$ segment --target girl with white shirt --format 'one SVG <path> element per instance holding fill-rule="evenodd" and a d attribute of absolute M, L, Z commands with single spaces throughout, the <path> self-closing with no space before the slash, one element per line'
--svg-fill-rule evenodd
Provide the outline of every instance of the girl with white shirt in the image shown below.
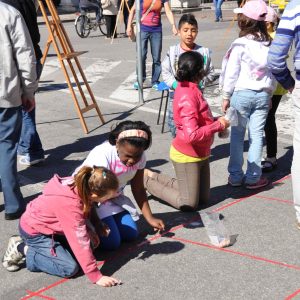
<path fill-rule="evenodd" d="M 156 230 L 164 230 L 164 224 L 162 220 L 155 218 L 152 214 L 148 201 L 143 182 L 144 170 L 146 163 L 146 157 L 144 151 L 150 147 L 152 139 L 152 134 L 149 127 L 143 121 L 123 121 L 116 126 L 110 133 L 108 140 L 100 145 L 94 148 L 80 167 L 75 172 L 83 166 L 102 166 L 107 168 L 114 172 L 117 176 L 119 181 L 119 195 L 111 201 L 106 202 L 97 208 L 98 217 L 110 228 L 110 234 L 106 237 L 101 236 L 100 247 L 107 250 L 113 250 L 118 248 L 122 241 L 131 241 L 136 239 L 138 235 L 138 230 L 135 222 L 139 217 L 136 208 L 129 198 L 124 195 L 123 191 L 127 183 L 130 182 L 132 193 L 143 215 L 148 223 Z"/>
<path fill-rule="evenodd" d="M 266 25 L 264 21 L 267 14 L 267 5 L 262 1 L 253 0 L 248 2 L 241 8 L 234 9 L 234 13 L 238 13 L 238 25 L 240 29 L 239 38 L 234 41 L 224 57 L 222 64 L 222 73 L 220 77 L 220 85 L 223 90 L 223 98 L 222 109 L 225 113 L 229 106 L 234 107 L 238 112 L 239 122 L 238 126 L 233 126 L 231 131 L 230 148 L 230 157 L 228 169 L 229 173 L 228 183 L 232 186 L 236 187 L 244 184 L 247 189 L 256 189 L 268 185 L 269 182 L 267 178 L 261 176 L 261 159 L 263 144 L 263 137 L 264 127 L 268 113 L 271 96 L 275 86 L 275 82 L 271 73 L 267 67 L 267 58 L 271 39 L 267 31 Z M 247 169 L 244 175 L 243 166 L 244 138 L 247 126 L 248 123 L 249 147 L 247 163 Z"/>

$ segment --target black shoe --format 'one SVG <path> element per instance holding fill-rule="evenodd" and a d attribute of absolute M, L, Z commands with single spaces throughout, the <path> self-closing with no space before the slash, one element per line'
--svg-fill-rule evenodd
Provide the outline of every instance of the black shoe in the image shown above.
<path fill-rule="evenodd" d="M 12 213 L 5 213 L 5 220 L 14 220 L 19 219 L 24 212 L 23 210 L 18 212 Z"/>

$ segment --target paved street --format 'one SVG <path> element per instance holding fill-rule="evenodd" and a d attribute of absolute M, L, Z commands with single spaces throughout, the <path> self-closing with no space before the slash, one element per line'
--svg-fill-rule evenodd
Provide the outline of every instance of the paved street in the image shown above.
<path fill-rule="evenodd" d="M 218 249 L 211 245 L 198 213 L 183 213 L 161 203 L 157 199 L 149 198 L 151 207 L 155 215 L 163 219 L 167 226 L 167 232 L 161 235 L 155 234 L 142 218 L 138 223 L 141 233 L 139 240 L 132 244 L 124 244 L 122 248 L 112 253 L 96 252 L 102 273 L 121 279 L 125 284 L 111 288 L 103 288 L 90 284 L 84 275 L 70 280 L 58 278 L 41 273 L 31 273 L 25 269 L 15 273 L 10 273 L 0 267 L 1 286 L 0 299 L 94 299 L 164 299 L 168 300 L 219 299 L 300 299 L 300 283 L 299 231 L 295 225 L 295 215 L 292 203 L 290 169 L 292 154 L 292 136 L 293 126 L 291 101 L 285 96 L 278 109 L 279 157 L 277 170 L 267 175 L 273 183 L 266 189 L 250 192 L 241 187 L 233 189 L 227 185 L 227 169 L 229 150 L 229 140 L 216 137 L 211 156 L 211 205 L 202 209 L 216 211 L 224 215 L 224 222 L 235 242 L 230 248 Z M 102 127 L 94 111 L 87 114 L 87 124 L 92 133 L 84 134 L 61 69 L 52 48 L 47 59 L 36 98 L 37 106 L 37 125 L 46 153 L 46 162 L 28 169 L 18 165 L 22 192 L 28 201 L 40 193 L 44 184 L 56 173 L 65 176 L 70 174 L 85 158 L 92 148 L 104 141 L 111 126 L 124 119 L 142 120 L 151 126 L 153 133 L 153 145 L 147 152 L 148 167 L 172 175 L 174 171 L 168 157 L 171 138 L 168 132 L 161 134 L 161 125 L 156 125 L 160 96 L 159 92 L 146 88 L 144 92 L 145 104 L 138 105 L 138 93 L 131 88 L 135 78 L 135 44 L 122 37 L 115 39 L 112 44 L 96 31 L 84 40 L 77 36 L 72 21 L 64 24 L 76 51 L 89 51 L 79 58 L 106 122 Z M 224 11 L 224 23 L 214 23 L 213 11 L 205 10 L 195 13 L 199 23 L 198 43 L 210 48 L 216 70 L 220 69 L 222 57 L 230 43 L 237 35 L 236 23 L 232 21 L 233 15 L 230 10 Z M 17 221 L 4 221 L 3 198 L 0 194 L 0 254 L 4 253 L 9 236 L 17 233 Z M 215 114 L 220 114 L 220 98 L 217 84 L 207 88 L 206 96 Z M 178 37 L 173 37 L 167 21 L 163 16 L 164 33 L 163 57 L 169 46 L 178 42 Z M 48 35 L 45 25 L 41 25 L 42 45 L 46 43 Z M 181 15 L 176 15 L 177 22 Z M 121 33 L 124 27 L 121 23 Z"/>

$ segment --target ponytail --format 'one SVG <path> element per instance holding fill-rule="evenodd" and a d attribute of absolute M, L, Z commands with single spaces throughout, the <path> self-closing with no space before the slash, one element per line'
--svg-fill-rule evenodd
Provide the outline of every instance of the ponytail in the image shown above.
<path fill-rule="evenodd" d="M 83 205 L 83 212 L 86 217 L 88 216 L 92 206 L 91 194 L 95 194 L 102 198 L 107 193 L 113 190 L 117 190 L 119 185 L 118 179 L 114 173 L 106 168 L 102 167 L 98 167 L 94 166 L 93 168 L 87 166 L 83 166 L 74 177 L 74 182 L 72 186 L 74 189 L 76 186 L 78 194 L 82 201 Z"/>

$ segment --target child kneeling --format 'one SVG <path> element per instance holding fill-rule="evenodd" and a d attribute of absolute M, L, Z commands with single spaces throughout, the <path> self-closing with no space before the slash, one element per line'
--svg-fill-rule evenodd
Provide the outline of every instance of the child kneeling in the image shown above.
<path fill-rule="evenodd" d="M 91 240 L 94 247 L 98 247 L 99 241 L 97 234 L 87 228 L 87 221 L 90 216 L 94 203 L 103 203 L 113 197 L 117 192 L 119 184 L 116 176 L 108 169 L 101 167 L 88 167 L 84 166 L 74 177 L 61 178 L 56 175 L 50 180 L 43 190 L 43 194 L 28 204 L 25 212 L 21 217 L 19 226 L 20 236 L 14 236 L 10 238 L 7 250 L 2 261 L 3 266 L 9 271 L 17 271 L 25 260 L 28 271 L 37 272 L 42 272 L 66 278 L 74 276 L 79 270 L 79 264 L 83 271 L 92 282 L 104 287 L 116 285 L 120 282 L 113 277 L 103 276 L 98 268 L 91 246 Z M 74 253 L 75 258 L 71 255 Z"/>

